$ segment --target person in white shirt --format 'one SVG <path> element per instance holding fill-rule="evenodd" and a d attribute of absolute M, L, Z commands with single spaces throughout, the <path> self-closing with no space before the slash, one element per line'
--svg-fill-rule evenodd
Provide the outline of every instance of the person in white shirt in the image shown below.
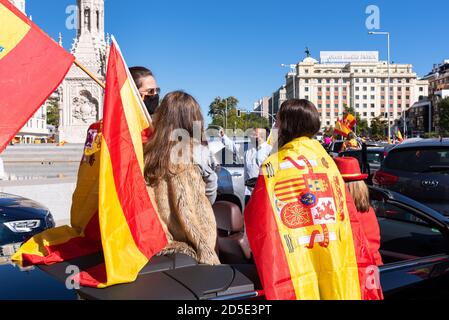
<path fill-rule="evenodd" d="M 249 149 L 245 153 L 244 157 L 245 177 L 245 181 L 259 176 L 260 168 L 263 162 L 267 159 L 270 154 L 272 150 L 272 146 L 266 142 L 270 133 L 270 129 L 265 129 L 257 128 L 250 136 L 250 145 Z M 250 197 L 253 190 L 253 188 L 245 187 L 245 204 L 248 203 Z"/>

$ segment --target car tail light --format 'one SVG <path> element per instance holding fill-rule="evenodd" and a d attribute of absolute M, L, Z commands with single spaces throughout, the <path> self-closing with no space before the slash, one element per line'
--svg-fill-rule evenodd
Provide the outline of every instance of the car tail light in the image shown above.
<path fill-rule="evenodd" d="M 397 183 L 398 179 L 398 177 L 394 175 L 386 173 L 380 170 L 376 172 L 373 178 L 373 182 L 375 185 L 386 186 L 393 185 Z"/>

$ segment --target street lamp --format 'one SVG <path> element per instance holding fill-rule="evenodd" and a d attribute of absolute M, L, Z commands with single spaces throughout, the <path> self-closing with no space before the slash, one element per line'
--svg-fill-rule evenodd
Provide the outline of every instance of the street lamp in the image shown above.
<path fill-rule="evenodd" d="M 293 99 L 296 99 L 296 65 L 294 64 L 281 64 L 281 68 L 282 67 L 290 68 L 292 73 L 294 73 L 293 80 Z"/>
<path fill-rule="evenodd" d="M 388 58 L 387 56 L 388 62 L 387 60 L 388 76 L 388 84 L 387 89 L 388 87 L 387 104 L 387 110 L 388 118 L 387 116 L 388 122 L 388 140 L 390 140 L 391 134 L 390 113 L 390 83 L 391 79 L 390 72 L 390 33 L 388 32 L 374 32 L 372 31 L 367 34 L 374 35 L 387 35 L 387 48 L 388 52 L 387 53 Z M 405 120 L 404 118 L 404 122 L 405 124 Z M 405 117 L 405 112 L 404 115 Z"/>

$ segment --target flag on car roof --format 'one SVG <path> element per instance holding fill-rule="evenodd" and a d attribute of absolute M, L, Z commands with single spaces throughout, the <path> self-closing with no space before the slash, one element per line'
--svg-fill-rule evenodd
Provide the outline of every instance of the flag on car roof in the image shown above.
<path fill-rule="evenodd" d="M 13 260 L 34 264 L 50 264 L 96 253 L 102 253 L 105 262 L 83 270 L 78 276 L 81 285 L 101 288 L 121 283 L 131 282 L 135 280 L 139 272 L 153 256 L 166 246 L 167 239 L 152 201 L 148 194 L 143 174 L 144 165 L 142 135 L 150 126 L 150 120 L 116 42 L 114 40 L 110 50 L 106 84 L 103 122 L 92 125 L 89 129 L 85 147 L 85 153 L 80 168 L 77 187 L 74 193 L 71 214 L 72 228 L 66 227 L 51 229 L 36 236 L 23 245 Z"/>
<path fill-rule="evenodd" d="M 340 135 L 344 137 L 347 137 L 352 131 L 346 124 L 339 119 L 338 119 L 335 125 L 334 132 L 335 133 Z"/>
<path fill-rule="evenodd" d="M 280 148 L 279 152 L 269 157 L 262 166 L 262 171 L 245 212 L 245 223 L 247 235 L 264 291 L 267 298 L 283 300 L 298 299 L 304 300 L 323 299 L 337 300 L 382 299 L 382 292 L 379 283 L 375 281 L 378 270 L 357 216 L 356 209 L 335 163 L 317 141 L 305 137 L 296 139 Z"/>
<path fill-rule="evenodd" d="M 7 0 L 0 0 L 0 151 L 1 153 L 15 135 L 26 123 L 29 119 L 58 87 L 70 68 L 75 57 L 67 52 L 46 34 L 12 4 Z"/>

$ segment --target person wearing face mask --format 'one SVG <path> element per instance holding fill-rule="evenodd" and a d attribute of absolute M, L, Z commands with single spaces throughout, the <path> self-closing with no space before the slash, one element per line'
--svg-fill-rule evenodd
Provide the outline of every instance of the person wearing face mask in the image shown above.
<path fill-rule="evenodd" d="M 154 114 L 159 105 L 160 95 L 160 89 L 157 85 L 157 83 L 152 71 L 144 67 L 139 66 L 134 67 L 128 68 L 135 83 L 144 102 L 150 116 Z"/>

